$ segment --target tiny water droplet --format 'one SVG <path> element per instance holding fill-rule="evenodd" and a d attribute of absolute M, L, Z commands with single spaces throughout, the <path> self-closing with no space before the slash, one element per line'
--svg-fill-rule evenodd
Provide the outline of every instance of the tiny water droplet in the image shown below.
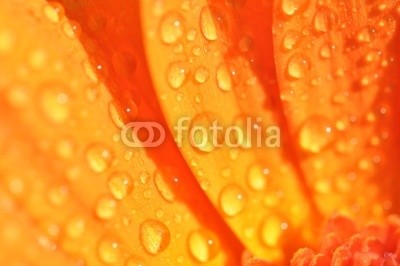
<path fill-rule="evenodd" d="M 156 220 L 149 219 L 145 221 L 140 225 L 140 241 L 144 248 L 149 254 L 154 255 L 160 253 L 166 249 L 170 242 L 170 233 L 166 225 Z"/>
<path fill-rule="evenodd" d="M 220 194 L 219 201 L 220 208 L 221 208 L 224 214 L 230 217 L 233 217 L 237 215 L 244 210 L 247 200 L 246 196 L 243 190 L 240 186 L 236 185 L 229 185 L 223 189 Z"/>
<path fill-rule="evenodd" d="M 172 44 L 176 42 L 177 40 L 183 36 L 184 32 L 184 26 L 183 17 L 179 14 L 175 12 L 170 12 L 172 13 L 169 13 L 163 18 L 161 22 L 160 33 L 161 39 L 164 43 L 168 44 Z"/>
<path fill-rule="evenodd" d="M 67 37 L 68 36 L 70 38 L 74 38 L 79 37 L 81 33 L 81 28 L 80 26 L 77 22 L 70 20 L 63 23 L 63 30 Z"/>
<path fill-rule="evenodd" d="M 201 229 L 200 230 L 194 231 L 190 234 L 188 238 L 188 242 L 189 250 L 192 256 L 198 261 L 202 263 L 208 262 L 215 257 L 218 253 L 220 249 L 220 245 L 215 235 L 211 232 L 207 230 Z"/>
<path fill-rule="evenodd" d="M 320 57 L 324 59 L 328 59 L 332 57 L 332 52 L 335 48 L 335 46 L 329 43 L 325 43 L 321 45 L 320 50 Z"/>
<path fill-rule="evenodd" d="M 292 78 L 297 79 L 301 79 L 307 76 L 309 69 L 310 71 L 311 66 L 309 60 L 305 55 L 301 54 L 295 54 L 288 60 L 287 69 L 288 75 Z"/>
<path fill-rule="evenodd" d="M 86 160 L 90 168 L 96 173 L 102 173 L 108 169 L 108 168 L 111 164 L 114 158 L 112 151 L 103 145 L 98 143 L 96 143 L 89 146 L 86 152 Z"/>
<path fill-rule="evenodd" d="M 108 182 L 108 187 L 110 191 L 110 192 L 116 199 L 121 200 L 123 199 L 130 194 L 133 188 L 133 182 L 131 177 L 128 173 L 124 172 L 116 172 L 110 175 Z"/>
<path fill-rule="evenodd" d="M 100 240 L 97 247 L 97 252 L 100 259 L 103 263 L 110 264 L 114 264 L 118 262 L 121 256 L 120 246 L 119 242 L 113 239 L 106 237 L 101 239 Z"/>
<path fill-rule="evenodd" d="M 283 40 L 282 45 L 285 50 L 291 50 L 298 47 L 300 43 L 302 37 L 300 33 L 296 31 L 290 30 L 285 33 Z"/>
<path fill-rule="evenodd" d="M 375 40 L 376 34 L 377 34 L 375 29 L 367 26 L 368 27 L 363 27 L 357 34 L 357 41 L 360 43 L 370 43 L 374 38 Z"/>
<path fill-rule="evenodd" d="M 186 63 L 184 62 L 175 62 L 170 65 L 167 70 L 167 80 L 169 84 L 173 89 L 177 89 L 181 87 L 187 81 L 189 73 L 189 70 Z"/>

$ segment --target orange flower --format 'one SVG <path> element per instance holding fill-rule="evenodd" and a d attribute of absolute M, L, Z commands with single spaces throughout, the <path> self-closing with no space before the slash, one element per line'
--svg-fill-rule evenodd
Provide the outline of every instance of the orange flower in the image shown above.
<path fill-rule="evenodd" d="M 121 1 L 61 0 L 56 3 L 43 0 L 10 0 L 0 3 L 0 147 L 3 155 L 0 160 L 0 262 L 9 265 L 285 265 L 365 265 L 398 264 L 398 221 L 388 214 L 398 213 L 400 207 L 396 201 L 400 132 L 395 119 L 399 114 L 399 35 L 397 30 L 400 8 L 396 0 L 345 1 L 297 0 L 223 0 L 127 0 Z M 356 235 L 356 228 L 365 228 L 371 221 L 382 225 L 376 232 L 365 230 Z M 146 141 L 162 139 L 155 147 L 147 147 Z M 319 232 L 330 218 L 326 232 Z M 343 215 L 349 218 L 331 218 Z"/>

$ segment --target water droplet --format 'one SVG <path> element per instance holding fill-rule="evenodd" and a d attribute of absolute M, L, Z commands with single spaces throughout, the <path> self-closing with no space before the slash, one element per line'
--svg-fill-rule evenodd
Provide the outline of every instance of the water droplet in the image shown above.
<path fill-rule="evenodd" d="M 267 177 L 269 174 L 269 169 L 262 166 L 258 164 L 254 164 L 249 168 L 247 176 L 247 181 L 250 187 L 251 188 L 256 191 L 261 191 L 265 189 L 268 181 L 267 182 Z"/>
<path fill-rule="evenodd" d="M 86 75 L 93 83 L 97 83 L 98 81 L 98 79 L 96 73 L 93 68 L 91 64 L 88 60 L 84 60 L 82 64 Z"/>
<path fill-rule="evenodd" d="M 110 117 L 114 124 L 117 128 L 122 129 L 125 125 L 125 124 L 116 107 L 114 102 L 110 102 L 109 105 L 109 113 Z"/>
<path fill-rule="evenodd" d="M 51 121 L 55 123 L 62 123 L 66 121 L 70 114 L 69 104 L 69 95 L 65 91 L 67 90 L 62 87 L 56 84 L 51 85 L 43 86 L 42 90 L 41 101 L 41 108 L 46 117 Z"/>
<path fill-rule="evenodd" d="M 194 117 L 191 122 L 190 129 L 190 134 L 189 139 L 192 146 L 198 150 L 204 152 L 212 152 L 217 146 L 221 142 L 222 134 L 221 130 L 217 130 L 217 134 L 218 135 L 214 136 L 213 131 L 208 129 L 213 125 L 213 121 L 218 120 L 214 114 L 205 112 L 206 113 L 201 113 Z"/>
<path fill-rule="evenodd" d="M 330 143 L 334 140 L 334 128 L 330 121 L 324 117 L 317 116 L 312 118 L 311 118 L 304 123 L 300 130 L 299 135 L 299 143 L 302 149 L 309 152 L 317 153 L 326 147 Z"/>
<path fill-rule="evenodd" d="M 51 204 L 55 206 L 60 206 L 64 204 L 67 200 L 69 196 L 69 190 L 67 186 L 58 186 L 51 188 L 48 193 L 48 198 Z"/>
<path fill-rule="evenodd" d="M 14 47 L 16 41 L 16 37 L 12 31 L 8 29 L 0 29 L 0 55 L 2 54 L 6 54 L 10 52 L 11 52 Z"/>
<path fill-rule="evenodd" d="M 140 241 L 143 246 L 148 253 L 152 255 L 158 254 L 166 249 L 169 244 L 170 240 L 170 233 L 168 229 L 164 224 L 160 222 L 155 220 L 149 219 L 142 223 L 140 227 Z"/>
<path fill-rule="evenodd" d="M 200 17 L 200 28 L 203 35 L 206 39 L 210 41 L 214 41 L 218 39 L 218 27 L 217 29 L 218 18 L 214 20 L 213 13 L 216 10 L 212 10 L 208 7 L 204 7 L 201 12 Z M 219 18 L 222 19 L 222 17 Z"/>
<path fill-rule="evenodd" d="M 108 181 L 108 187 L 110 191 L 110 192 L 116 199 L 121 200 L 123 199 L 130 194 L 133 188 L 133 183 L 132 179 L 128 173 L 122 172 L 114 172 L 110 177 Z"/>
<path fill-rule="evenodd" d="M 139 178 L 141 183 L 143 184 L 147 184 L 147 183 L 149 179 L 149 177 L 150 177 L 148 172 L 141 172 Z"/>
<path fill-rule="evenodd" d="M 190 233 L 188 240 L 188 244 L 189 250 L 192 256 L 198 261 L 202 263 L 206 263 L 212 259 L 219 253 L 220 247 L 218 240 L 214 234 L 207 230 L 201 229 Z"/>
<path fill-rule="evenodd" d="M 66 234 L 71 238 L 76 239 L 76 238 L 80 238 L 84 233 L 86 229 L 86 221 L 83 217 L 77 216 L 76 216 L 68 220 L 68 221 L 65 227 Z"/>
<path fill-rule="evenodd" d="M 167 201 L 170 202 L 174 201 L 175 197 L 169 186 L 160 172 L 156 171 L 154 177 L 154 181 L 157 188 L 162 197 Z"/>
<path fill-rule="evenodd" d="M 177 89 L 179 88 L 187 81 L 189 73 L 189 70 L 186 63 L 184 62 L 175 62 L 170 65 L 167 70 L 167 80 L 169 84 L 173 89 Z"/>
<path fill-rule="evenodd" d="M 320 54 L 321 58 L 326 59 L 327 59 L 331 58 L 332 54 L 332 52 L 336 47 L 333 45 L 329 43 L 324 43 L 320 48 Z"/>
<path fill-rule="evenodd" d="M 96 173 L 102 173 L 108 169 L 108 168 L 111 164 L 114 158 L 111 150 L 101 144 L 95 143 L 97 144 L 94 144 L 90 145 L 86 152 L 86 160 L 90 168 Z"/>
<path fill-rule="evenodd" d="M 287 71 L 289 76 L 296 79 L 301 79 L 305 77 L 306 77 L 311 66 L 310 67 L 309 59 L 304 55 L 300 54 L 296 54 L 290 58 L 287 65 Z"/>
<path fill-rule="evenodd" d="M 261 239 L 264 244 L 269 247 L 275 247 L 278 245 L 281 238 L 283 232 L 281 219 L 276 215 L 272 214 L 270 214 L 264 221 L 261 228 Z"/>
<path fill-rule="evenodd" d="M 336 12 L 330 8 L 324 7 L 320 7 L 314 17 L 314 27 L 316 31 L 323 32 L 325 33 L 331 31 L 335 26 L 338 22 L 338 16 Z"/>
<path fill-rule="evenodd" d="M 382 51 L 375 49 L 373 49 L 366 54 L 365 58 L 365 62 L 367 63 L 378 62 L 382 57 Z"/>
<path fill-rule="evenodd" d="M 370 27 L 363 27 L 357 34 L 357 38 L 358 42 L 363 43 L 368 43 L 375 39 L 377 32 L 376 34 L 376 30 Z"/>
<path fill-rule="evenodd" d="M 196 29 L 192 28 L 193 29 L 189 29 L 186 35 L 187 40 L 190 41 L 195 41 L 197 34 L 197 33 Z"/>
<path fill-rule="evenodd" d="M 43 12 L 45 16 L 50 21 L 54 23 L 55 23 L 59 22 L 64 13 L 64 10 L 62 5 L 58 3 L 54 2 L 52 2 L 52 3 L 45 6 L 43 10 Z"/>
<path fill-rule="evenodd" d="M 308 6 L 309 2 L 309 0 L 282 0 L 282 10 L 286 15 L 291 16 L 295 14 L 296 12 L 304 10 L 305 7 Z"/>
<path fill-rule="evenodd" d="M 95 212 L 97 216 L 101 219 L 106 220 L 113 218 L 116 212 L 117 204 L 117 202 L 112 198 L 108 196 L 103 196 L 98 199 L 98 200 L 95 207 Z"/>
<path fill-rule="evenodd" d="M 183 19 L 181 15 L 175 12 L 170 12 L 172 13 L 169 13 L 162 19 L 160 31 L 160 35 L 163 42 L 167 44 L 171 44 L 175 43 L 178 39 L 182 37 L 184 33 L 184 24 Z"/>
<path fill-rule="evenodd" d="M 118 52 L 113 55 L 112 58 L 112 64 L 113 68 L 118 75 L 122 77 L 129 77 L 133 75 L 136 69 L 137 65 L 137 63 L 136 59 L 133 54 L 129 53 L 131 52 L 121 51 L 123 52 Z"/>
<path fill-rule="evenodd" d="M 228 216 L 233 217 L 237 215 L 242 211 L 243 211 L 246 205 L 247 199 L 245 194 L 243 190 L 240 186 L 236 185 L 228 185 L 228 186 L 224 188 L 221 192 L 219 199 L 219 204 L 224 214 Z"/>
<path fill-rule="evenodd" d="M 118 262 L 121 256 L 120 245 L 116 240 L 107 237 L 101 239 L 98 244 L 97 251 L 99 257 L 102 262 L 108 264 L 113 264 Z"/>
<path fill-rule="evenodd" d="M 194 75 L 195 80 L 200 84 L 202 84 L 206 82 L 209 78 L 209 70 L 205 67 L 201 66 L 197 68 Z"/>
<path fill-rule="evenodd" d="M 67 37 L 68 36 L 70 38 L 75 38 L 80 36 L 81 32 L 81 28 L 79 24 L 77 22 L 73 21 L 69 20 L 71 21 L 68 21 L 64 22 L 63 26 L 63 30 Z"/>
<path fill-rule="evenodd" d="M 232 88 L 232 80 L 231 73 L 227 65 L 226 64 L 222 64 L 218 66 L 216 74 L 217 84 L 219 88 L 223 91 L 230 91 Z"/>
<path fill-rule="evenodd" d="M 283 39 L 282 45 L 284 49 L 289 50 L 291 50 L 298 47 L 299 44 L 302 37 L 300 33 L 296 31 L 290 30 L 288 31 L 287 31 Z"/>

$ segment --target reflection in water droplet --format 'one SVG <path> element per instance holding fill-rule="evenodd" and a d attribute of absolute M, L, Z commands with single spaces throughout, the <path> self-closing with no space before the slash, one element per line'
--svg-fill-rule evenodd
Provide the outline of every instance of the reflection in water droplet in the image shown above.
<path fill-rule="evenodd" d="M 170 233 L 168 229 L 164 224 L 160 222 L 155 220 L 149 219 L 142 223 L 140 227 L 140 241 L 143 246 L 148 253 L 152 255 L 158 254 L 166 249 L 169 244 L 170 240 Z"/>
<path fill-rule="evenodd" d="M 111 150 L 101 144 L 98 143 L 90 145 L 86 152 L 86 160 L 90 168 L 96 173 L 102 173 L 108 169 L 108 168 L 111 164 L 113 160 L 113 154 Z"/>
<path fill-rule="evenodd" d="M 219 88 L 223 91 L 230 91 L 232 88 L 232 80 L 231 73 L 227 65 L 225 64 L 220 64 L 222 65 L 218 66 L 216 74 L 217 84 Z"/>
<path fill-rule="evenodd" d="M 164 43 L 168 44 L 172 44 L 176 42 L 179 38 L 181 38 L 184 33 L 184 27 L 183 20 L 182 16 L 175 12 L 170 12 L 172 13 L 169 13 L 163 18 L 161 22 L 160 33 L 161 39 Z"/>
<path fill-rule="evenodd" d="M 187 80 L 188 79 L 189 69 L 187 68 L 187 64 L 184 62 L 175 62 L 170 65 L 167 70 L 167 80 L 169 84 L 173 89 L 177 89 L 181 87 Z"/>
<path fill-rule="evenodd" d="M 97 251 L 99 257 L 102 262 L 108 264 L 113 264 L 118 262 L 121 256 L 120 245 L 117 241 L 110 238 L 104 238 L 100 240 L 98 244 Z"/>
<path fill-rule="evenodd" d="M 108 187 L 110 191 L 110 192 L 116 199 L 121 200 L 123 199 L 130 194 L 133 188 L 133 183 L 132 179 L 128 173 L 122 172 L 114 172 L 110 177 L 108 181 Z"/>
<path fill-rule="evenodd" d="M 330 143 L 334 140 L 334 128 L 331 122 L 326 118 L 317 116 L 311 118 L 304 123 L 300 130 L 299 135 L 299 143 L 302 149 L 309 152 L 317 153 L 326 147 Z"/>
<path fill-rule="evenodd" d="M 117 202 L 112 198 L 108 196 L 103 196 L 98 199 L 98 200 L 95 207 L 95 212 L 97 216 L 101 219 L 106 220 L 113 218 L 116 212 Z"/>
<path fill-rule="evenodd" d="M 265 168 L 258 164 L 254 164 L 249 168 L 247 176 L 247 181 L 250 187 L 251 188 L 256 191 L 261 191 L 265 189 L 268 181 L 267 182 L 267 177 L 269 174 L 269 169 Z"/>
<path fill-rule="evenodd" d="M 202 263 L 206 263 L 212 259 L 219 253 L 220 247 L 218 240 L 215 235 L 211 232 L 207 230 L 201 229 L 190 233 L 188 240 L 188 244 L 189 250 L 192 256 L 198 261 Z"/>
<path fill-rule="evenodd" d="M 167 201 L 170 202 L 174 201 L 175 197 L 169 186 L 164 179 L 164 178 L 160 172 L 158 171 L 156 171 L 154 177 L 154 181 L 157 188 L 162 197 Z"/>
<path fill-rule="evenodd" d="M 311 65 L 310 67 L 309 59 L 305 56 L 301 54 L 296 54 L 290 58 L 287 65 L 287 71 L 289 76 L 296 79 L 301 79 L 305 77 L 310 69 Z"/>
<path fill-rule="evenodd" d="M 225 215 L 232 217 L 236 216 L 237 215 L 242 211 L 243 211 L 246 205 L 247 199 L 245 194 L 243 190 L 240 186 L 236 185 L 228 185 L 228 186 L 224 188 L 221 192 L 219 199 L 219 203 L 220 207 Z"/>

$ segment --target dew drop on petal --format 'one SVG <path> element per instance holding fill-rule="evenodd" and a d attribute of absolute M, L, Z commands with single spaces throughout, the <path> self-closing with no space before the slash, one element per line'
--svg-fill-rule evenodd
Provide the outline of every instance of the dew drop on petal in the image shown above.
<path fill-rule="evenodd" d="M 297 79 L 301 79 L 305 77 L 310 69 L 310 64 L 309 60 L 305 55 L 299 54 L 295 54 L 288 60 L 287 69 L 288 75 L 292 78 Z"/>
<path fill-rule="evenodd" d="M 282 10 L 287 16 L 291 16 L 293 15 L 300 10 L 304 9 L 309 3 L 309 0 L 282 0 L 281 6 Z"/>
<path fill-rule="evenodd" d="M 95 144 L 90 145 L 87 150 L 86 153 L 86 160 L 91 170 L 96 173 L 102 173 L 108 169 L 112 162 L 114 158 L 112 151 L 105 146 L 101 144 L 97 143 L 93 143 Z"/>
<path fill-rule="evenodd" d="M 40 100 L 41 100 L 40 105 L 43 112 L 46 117 L 51 121 L 55 123 L 61 123 L 65 122 L 70 115 L 69 100 L 69 95 L 65 91 L 67 90 L 55 84 L 54 85 L 44 86 L 42 90 L 42 94 Z"/>
<path fill-rule="evenodd" d="M 256 191 L 261 191 L 265 189 L 267 185 L 268 181 L 267 178 L 269 174 L 269 169 L 262 166 L 258 164 L 253 164 L 255 165 L 250 166 L 247 176 L 247 181 L 250 188 Z"/>
<path fill-rule="evenodd" d="M 324 117 L 317 116 L 309 119 L 303 124 L 300 130 L 299 135 L 299 143 L 302 149 L 309 152 L 313 153 L 317 153 L 325 148 L 328 144 L 332 142 L 334 138 L 334 127 L 328 119 Z"/>
<path fill-rule="evenodd" d="M 54 23 L 58 23 L 63 15 L 64 14 L 64 10 L 62 5 L 58 3 L 54 2 L 50 3 L 52 4 L 47 4 L 43 9 L 43 13 L 46 18 L 50 21 Z"/>
<path fill-rule="evenodd" d="M 204 7 L 201 12 L 200 17 L 200 28 L 203 35 L 206 39 L 210 41 L 214 41 L 218 39 L 218 31 L 217 26 L 213 17 L 212 10 L 208 7 Z"/>
<path fill-rule="evenodd" d="M 215 257 L 218 253 L 220 249 L 220 245 L 218 240 L 213 233 L 205 229 L 201 229 L 196 231 L 191 232 L 188 238 L 188 244 L 189 250 L 192 256 L 198 261 L 202 263 L 208 262 Z"/>
<path fill-rule="evenodd" d="M 125 124 L 123 120 L 118 111 L 114 102 L 110 102 L 109 105 L 109 114 L 112 121 L 117 128 L 122 129 L 125 125 Z"/>
<path fill-rule="evenodd" d="M 167 79 L 168 83 L 173 89 L 177 89 L 181 87 L 187 81 L 189 73 L 189 70 L 186 63 L 182 62 L 176 62 L 171 64 L 170 64 L 167 70 Z"/>
<path fill-rule="evenodd" d="M 152 255 L 158 254 L 166 249 L 170 242 L 170 233 L 166 225 L 156 220 L 149 219 L 145 221 L 140 225 L 140 241 L 142 245 L 147 252 Z"/>
<path fill-rule="evenodd" d="M 335 27 L 338 22 L 338 17 L 337 13 L 333 10 L 329 8 L 325 7 L 320 7 L 317 11 L 314 18 L 314 27 L 316 31 L 326 33 L 330 31 Z"/>
<path fill-rule="evenodd" d="M 332 57 L 332 50 L 336 49 L 335 48 L 335 46 L 329 43 L 325 43 L 321 45 L 320 50 L 320 57 L 324 59 L 328 59 Z"/>
<path fill-rule="evenodd" d="M 281 220 L 277 215 L 271 214 L 264 220 L 262 225 L 261 228 L 261 239 L 264 244 L 269 247 L 275 247 L 278 245 L 282 235 L 283 231 L 287 229 L 287 224 L 282 224 Z"/>
<path fill-rule="evenodd" d="M 218 66 L 216 74 L 217 84 L 219 88 L 223 91 L 230 91 L 232 88 L 232 78 L 231 73 L 227 65 L 226 64 L 222 64 Z"/>
<path fill-rule="evenodd" d="M 165 180 L 162 174 L 158 171 L 156 171 L 154 177 L 154 181 L 157 188 L 162 197 L 167 201 L 170 202 L 174 201 L 175 197 L 175 196 L 170 188 L 168 184 Z"/>
<path fill-rule="evenodd" d="M 288 51 L 298 47 L 302 36 L 301 35 L 299 32 L 291 30 L 288 30 L 284 36 L 282 44 L 283 48 Z"/>
<path fill-rule="evenodd" d="M 210 74 L 209 75 L 209 70 L 205 67 L 201 66 L 197 68 L 194 74 L 195 81 L 200 84 L 201 84 L 205 83 L 208 79 Z"/>
<path fill-rule="evenodd" d="M 65 231 L 68 236 L 69 237 L 73 239 L 79 238 L 84 234 L 86 230 L 86 226 L 87 222 L 86 222 L 85 218 L 84 218 L 80 216 L 74 216 L 74 217 L 68 220 L 65 226 Z"/>
<path fill-rule="evenodd" d="M 95 212 L 98 218 L 102 219 L 103 220 L 107 220 L 113 218 L 116 212 L 117 204 L 116 200 L 108 196 L 102 196 L 97 200 L 95 208 Z"/>
<path fill-rule="evenodd" d="M 161 39 L 164 43 L 169 44 L 173 44 L 173 43 L 177 42 L 177 40 L 183 36 L 185 30 L 184 29 L 184 24 L 182 16 L 175 12 L 170 12 L 172 13 L 169 13 L 162 19 L 160 29 L 160 33 Z"/>
<path fill-rule="evenodd" d="M 228 185 L 221 191 L 219 199 L 219 203 L 220 207 L 224 214 L 230 217 L 233 217 L 237 215 L 244 210 L 247 200 L 245 193 L 241 187 L 237 185 Z"/>
<path fill-rule="evenodd" d="M 108 182 L 108 187 L 110 192 L 114 197 L 115 199 L 120 200 L 121 200 L 127 197 L 131 192 L 133 188 L 133 181 L 131 177 L 128 173 L 124 172 L 116 172 L 110 175 Z"/>
<path fill-rule="evenodd" d="M 98 243 L 97 250 L 98 255 L 101 261 L 106 264 L 113 264 L 117 263 L 120 259 L 121 255 L 120 245 L 119 242 L 111 238 L 106 237 L 101 239 L 100 239 Z"/>

